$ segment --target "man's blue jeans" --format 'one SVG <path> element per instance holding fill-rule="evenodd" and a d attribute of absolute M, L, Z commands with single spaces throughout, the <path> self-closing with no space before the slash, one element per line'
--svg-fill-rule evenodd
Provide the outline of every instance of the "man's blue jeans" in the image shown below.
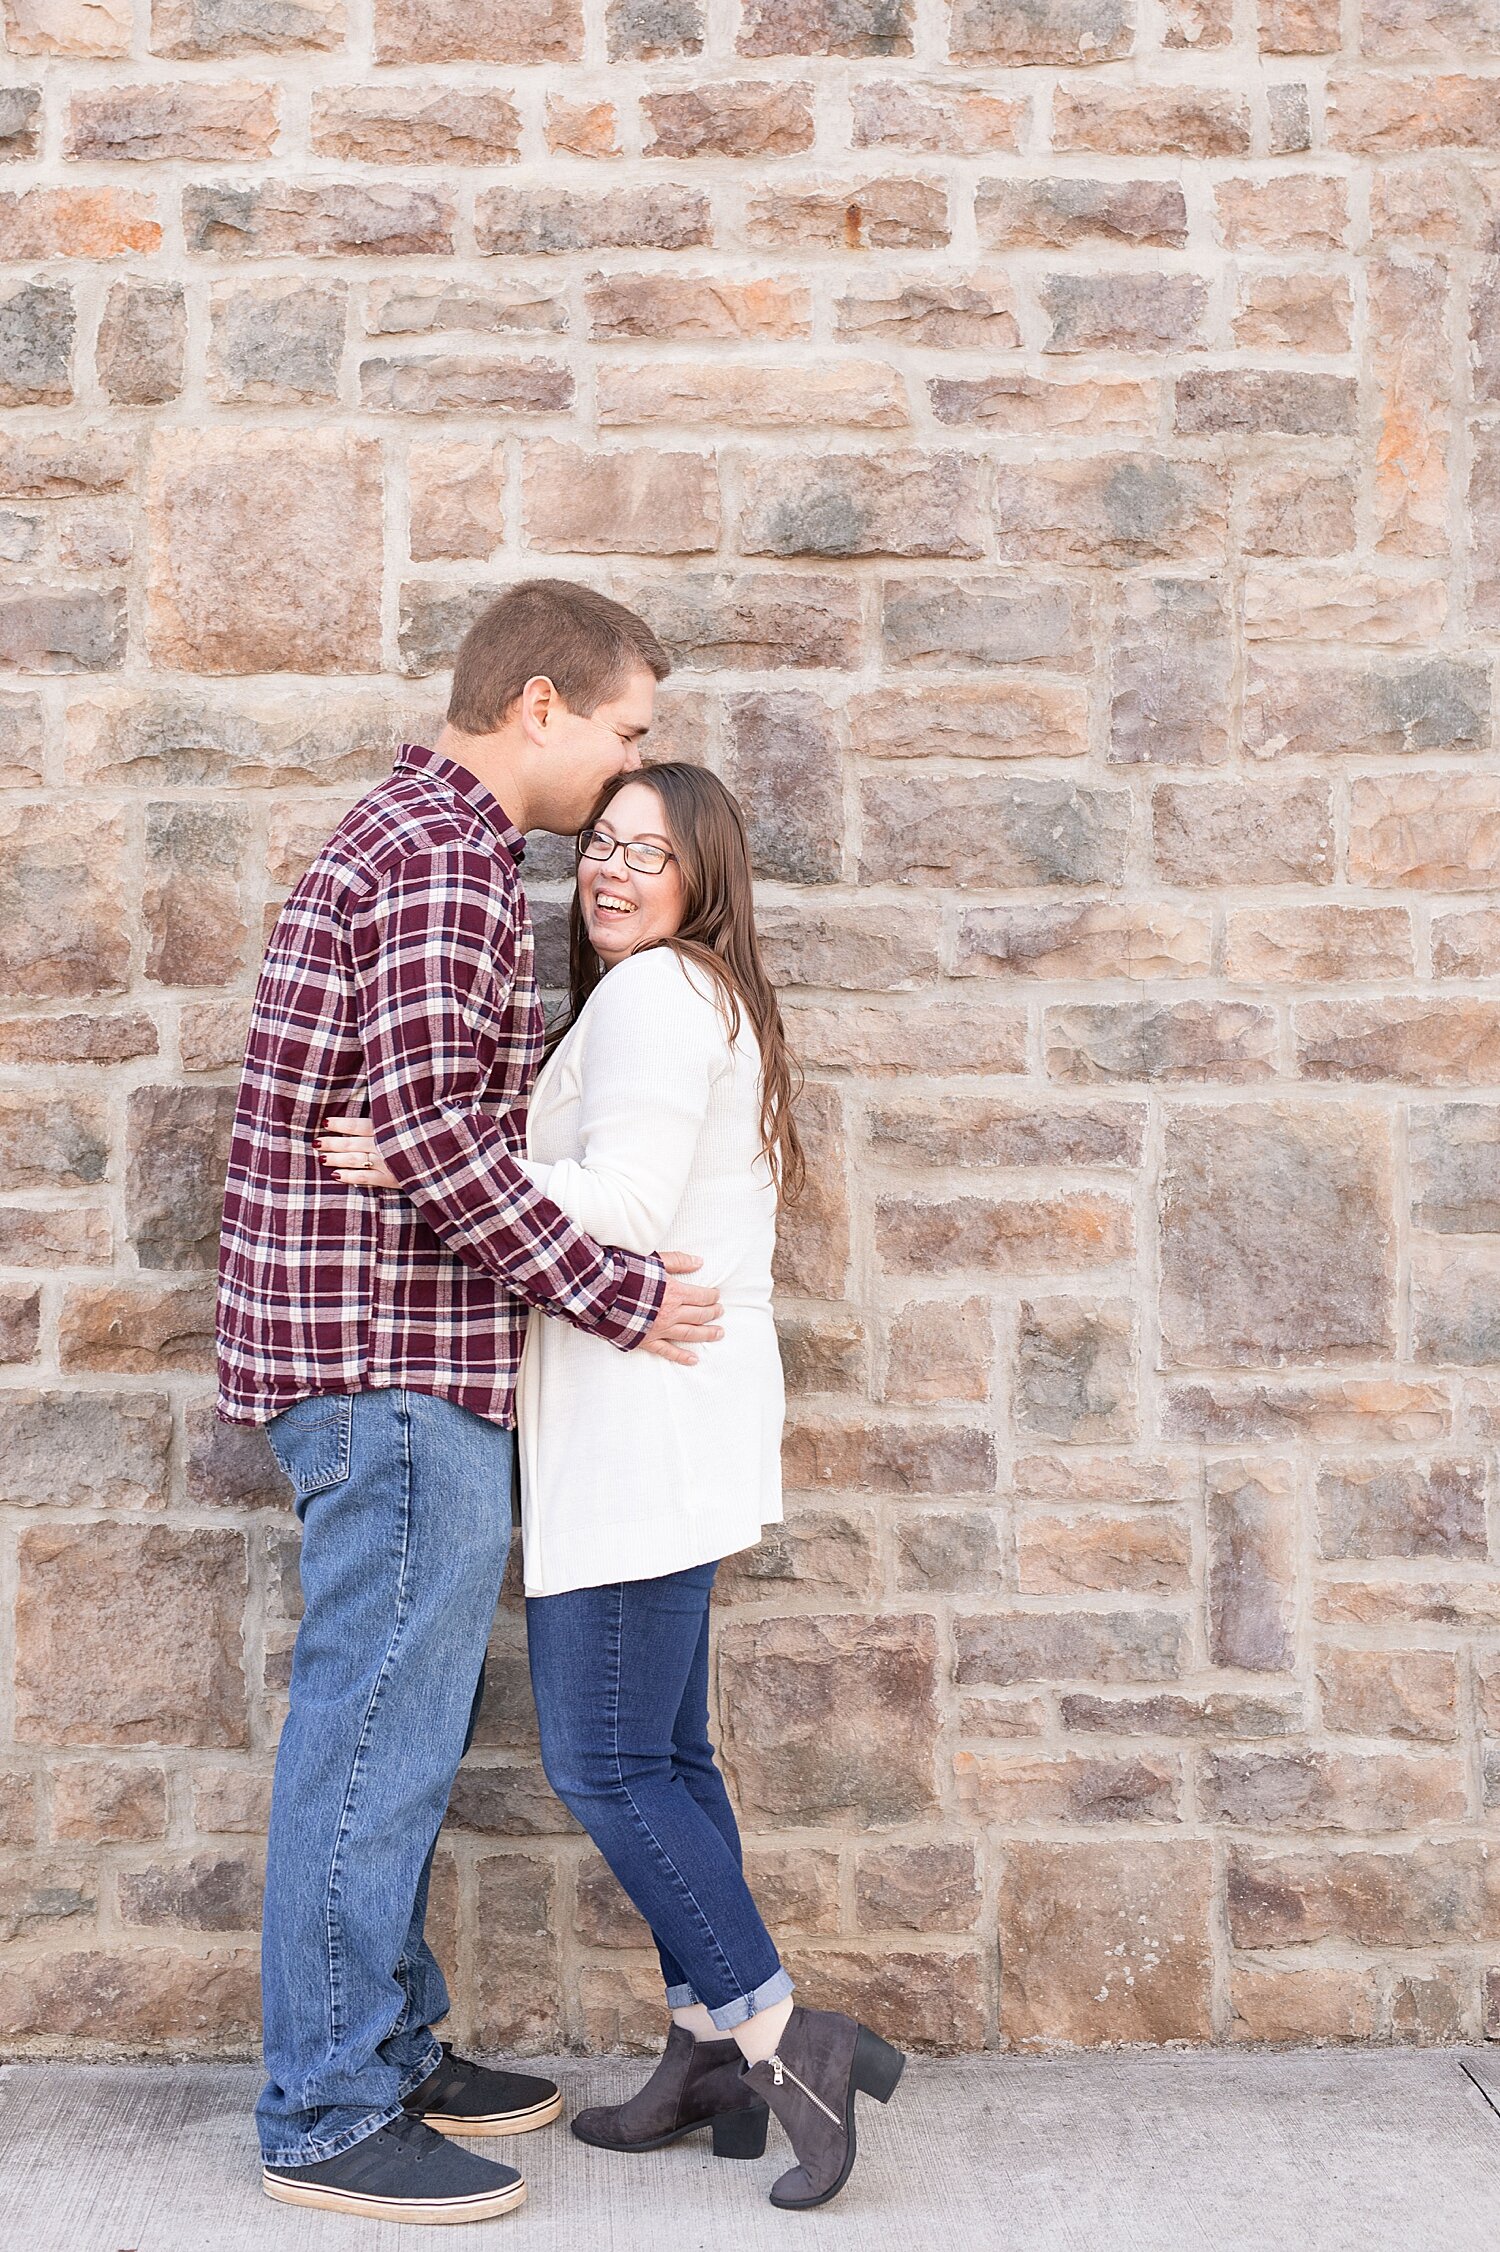
<path fill-rule="evenodd" d="M 671 2008 L 702 2001 L 722 2032 L 787 1996 L 793 1989 L 744 1879 L 738 1830 L 708 1734 L 709 1598 L 717 1566 L 711 1563 L 664 1576 L 527 1599 L 531 1675 L 547 1781 L 586 1829 L 653 1933 Z"/>
<path fill-rule="evenodd" d="M 300 1570 L 306 1608 L 295 1645 L 288 1716 L 278 1750 L 269 1837 L 262 1961 L 266 2086 L 256 2111 L 264 2159 L 281 2167 L 309 2164 L 347 2149 L 399 2115 L 402 2101 L 441 2061 L 430 2027 L 449 2007 L 444 1978 L 422 1935 L 433 1849 L 481 1695 L 484 1657 L 506 1562 L 511 1527 L 512 1433 L 450 1402 L 409 1390 L 379 1390 L 301 1400 L 269 1425 L 270 1445 L 293 1484 L 304 1531 Z"/>

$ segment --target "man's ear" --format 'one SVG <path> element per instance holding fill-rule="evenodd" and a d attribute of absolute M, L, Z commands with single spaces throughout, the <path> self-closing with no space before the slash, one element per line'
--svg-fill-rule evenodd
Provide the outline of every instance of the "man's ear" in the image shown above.
<path fill-rule="evenodd" d="M 539 746 L 543 743 L 548 723 L 564 709 L 562 701 L 550 679 L 544 675 L 537 675 L 525 682 L 518 701 L 517 712 L 528 739 Z"/>

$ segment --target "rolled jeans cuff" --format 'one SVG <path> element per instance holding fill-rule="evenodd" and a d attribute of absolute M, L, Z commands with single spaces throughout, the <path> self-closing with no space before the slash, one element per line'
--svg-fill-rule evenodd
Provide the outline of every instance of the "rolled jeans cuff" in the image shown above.
<path fill-rule="evenodd" d="M 679 1985 L 667 1985 L 666 1990 L 666 2001 L 668 2008 L 673 2010 L 698 2005 L 700 1998 L 691 1984 L 684 1983 Z"/>
<path fill-rule="evenodd" d="M 710 2008 L 710 2017 L 718 2030 L 727 2034 L 753 2016 L 790 1996 L 793 1991 L 793 1980 L 785 1968 L 779 1968 L 775 1974 L 750 1994 L 736 1998 L 723 2005 Z"/>

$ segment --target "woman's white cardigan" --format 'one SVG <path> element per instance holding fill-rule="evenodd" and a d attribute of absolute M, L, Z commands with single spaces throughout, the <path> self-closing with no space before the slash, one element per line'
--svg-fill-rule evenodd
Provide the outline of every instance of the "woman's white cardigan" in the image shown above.
<path fill-rule="evenodd" d="M 518 1407 L 526 1591 L 533 1596 L 668 1574 L 755 1544 L 765 1524 L 781 1521 L 782 1374 L 771 1309 L 776 1197 L 760 1146 L 760 1062 L 754 1035 L 744 1020 L 732 1046 L 708 974 L 661 947 L 609 970 L 539 1077 L 528 1115 L 528 1171 L 546 1194 L 597 1240 L 637 1251 L 691 1251 L 705 1261 L 699 1280 L 719 1287 L 726 1334 L 687 1368 L 637 1350 L 626 1353 L 555 1318 L 533 1312 L 521 1368 Z"/>

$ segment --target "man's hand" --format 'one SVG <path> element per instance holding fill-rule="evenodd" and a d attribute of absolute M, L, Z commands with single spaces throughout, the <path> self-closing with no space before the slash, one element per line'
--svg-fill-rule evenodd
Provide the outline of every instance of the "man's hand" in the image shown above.
<path fill-rule="evenodd" d="M 656 1318 L 639 1350 L 685 1365 L 696 1365 L 698 1353 L 690 1348 L 720 1340 L 722 1311 L 718 1291 L 675 1279 L 700 1270 L 702 1259 L 683 1253 L 659 1253 L 668 1277 L 666 1291 Z"/>

